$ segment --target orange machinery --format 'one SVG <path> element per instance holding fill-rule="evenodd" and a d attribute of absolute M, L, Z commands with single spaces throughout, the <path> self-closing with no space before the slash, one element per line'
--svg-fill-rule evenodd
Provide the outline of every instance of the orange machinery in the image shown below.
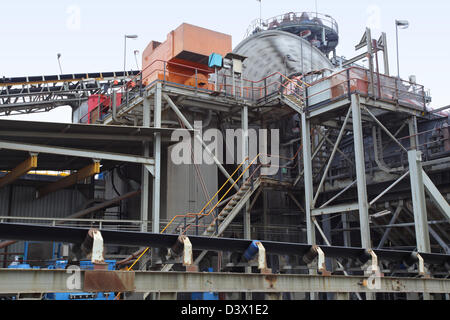
<path fill-rule="evenodd" d="M 175 30 L 168 34 L 167 39 L 164 43 L 153 41 L 148 45 L 143 54 L 143 84 L 146 86 L 156 80 L 162 80 L 200 88 L 213 90 L 214 86 L 208 83 L 209 74 L 215 71 L 207 66 L 209 57 L 213 52 L 223 56 L 232 51 L 232 37 L 228 35 L 203 28 L 184 23 Z"/>

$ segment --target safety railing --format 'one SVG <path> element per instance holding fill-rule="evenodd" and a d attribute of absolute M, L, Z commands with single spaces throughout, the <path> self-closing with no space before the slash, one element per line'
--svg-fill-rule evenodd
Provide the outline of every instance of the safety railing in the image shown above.
<path fill-rule="evenodd" d="M 304 100 L 303 93 L 304 89 L 303 86 L 310 86 L 300 79 L 293 80 L 278 72 L 275 72 L 258 81 L 235 78 L 229 75 L 224 74 L 219 76 L 219 78 L 217 91 L 222 92 L 227 96 L 234 96 L 246 100 L 257 101 L 266 100 L 271 96 L 276 94 L 293 95 L 299 100 Z"/>
<path fill-rule="evenodd" d="M 90 228 L 94 227 L 103 230 L 134 231 L 141 231 L 144 224 L 150 231 L 152 225 L 151 221 L 133 220 L 122 220 L 100 219 L 79 218 L 75 219 L 69 218 L 29 217 L 4 216 L 0 216 L 0 223 L 23 223 L 47 226 L 63 226 L 82 228 Z M 170 221 L 162 219 L 160 223 L 167 223 Z"/>
<path fill-rule="evenodd" d="M 116 111 L 128 106 L 131 101 L 138 96 L 142 97 L 144 87 L 150 87 L 157 82 L 162 82 L 164 85 L 208 93 L 219 92 L 225 96 L 230 97 L 253 101 L 267 100 L 270 96 L 279 94 L 293 96 L 298 100 L 303 100 L 303 88 L 309 85 L 299 78 L 293 80 L 278 72 L 276 72 L 258 81 L 249 80 L 231 76 L 225 72 L 213 73 L 212 69 L 195 67 L 179 63 L 160 60 L 155 60 L 138 74 L 134 76 L 122 86 L 112 89 L 108 92 L 103 94 L 99 94 L 97 106 L 88 108 L 91 109 L 79 119 L 79 123 L 94 123 L 103 119 L 112 112 L 113 105 L 112 96 L 112 90 L 121 97 L 119 103 L 116 103 Z"/>
<path fill-rule="evenodd" d="M 258 154 L 241 173 L 232 184 L 230 183 L 234 177 L 249 159 L 247 157 L 230 176 L 221 187 L 198 213 L 190 213 L 174 216 L 172 219 L 161 232 L 163 233 L 168 230 L 171 225 L 178 219 L 184 219 L 183 229 L 185 233 L 188 228 L 205 226 L 199 224 L 199 220 L 205 217 L 211 216 L 220 205 L 224 202 L 227 196 L 231 191 L 243 178 L 248 171 L 250 177 L 243 181 L 243 185 L 250 182 L 255 179 L 258 172 L 267 165 L 258 162 L 263 157 L 274 158 L 274 157 L 291 162 L 295 160 L 300 154 L 302 148 L 301 144 L 294 156 L 290 158 L 277 155 L 263 154 Z M 231 184 L 227 190 L 210 210 L 206 214 L 205 212 L 215 199 L 218 199 L 220 193 L 228 184 Z M 298 165 L 298 163 L 293 166 L 270 165 L 279 169 L 295 169 Z M 195 217 L 195 224 L 188 223 L 187 219 Z M 273 176 L 281 181 L 280 171 L 278 169 L 279 174 Z M 181 225 L 178 223 L 177 228 Z M 217 217 L 213 219 L 216 221 Z"/>
<path fill-rule="evenodd" d="M 291 12 L 277 16 L 264 20 L 258 19 L 254 20 L 248 28 L 246 32 L 245 37 L 246 38 L 253 34 L 263 31 L 272 30 L 280 28 L 280 27 L 296 25 L 313 26 L 325 27 L 333 31 L 338 34 L 339 32 L 339 28 L 336 20 L 328 15 L 315 12 Z"/>
<path fill-rule="evenodd" d="M 425 88 L 421 85 L 397 78 L 375 73 L 361 67 L 351 67 L 309 83 L 310 76 L 300 77 L 291 79 L 279 72 L 271 74 L 260 80 L 254 81 L 232 76 L 225 71 L 214 74 L 212 69 L 199 68 L 174 62 L 155 60 L 122 86 L 113 90 L 118 94 L 121 94 L 121 103 L 116 103 L 116 112 L 127 105 L 137 96 L 143 96 L 143 90 L 144 86 L 150 87 L 157 82 L 161 82 L 166 85 L 208 93 L 218 92 L 228 97 L 256 102 L 263 102 L 268 100 L 273 96 L 293 96 L 297 103 L 311 107 L 337 100 L 355 93 L 391 103 L 403 105 L 425 111 L 428 100 Z M 98 104 L 79 120 L 83 123 L 93 123 L 111 113 L 112 103 L 110 94 L 99 98 Z M 329 74 L 329 69 L 323 72 Z"/>
<path fill-rule="evenodd" d="M 317 81 L 318 82 L 311 83 L 311 87 L 308 88 L 307 101 L 309 107 L 315 106 L 327 102 L 340 99 L 353 93 L 357 93 L 364 96 L 369 96 L 381 101 L 398 104 L 418 109 L 425 112 L 428 100 L 424 86 L 397 78 L 384 75 L 375 72 L 371 73 L 370 70 L 358 67 L 351 67 Z"/>
<path fill-rule="evenodd" d="M 110 111 L 112 106 L 112 102 L 111 99 L 112 95 L 98 95 L 98 102 L 96 106 L 95 106 L 89 111 L 79 119 L 79 123 L 86 124 L 93 124 L 104 119 L 104 118 Z"/>

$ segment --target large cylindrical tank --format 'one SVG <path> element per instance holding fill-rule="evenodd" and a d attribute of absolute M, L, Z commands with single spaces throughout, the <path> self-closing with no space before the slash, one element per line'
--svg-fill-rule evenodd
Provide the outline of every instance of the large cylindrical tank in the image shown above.
<path fill-rule="evenodd" d="M 328 58 L 318 49 L 309 42 L 296 35 L 287 32 L 275 30 L 265 31 L 252 35 L 244 40 L 234 49 L 234 53 L 247 57 L 244 62 L 243 77 L 248 80 L 257 81 L 262 79 L 276 72 L 289 76 L 303 74 L 324 69 L 333 69 L 334 67 Z"/>

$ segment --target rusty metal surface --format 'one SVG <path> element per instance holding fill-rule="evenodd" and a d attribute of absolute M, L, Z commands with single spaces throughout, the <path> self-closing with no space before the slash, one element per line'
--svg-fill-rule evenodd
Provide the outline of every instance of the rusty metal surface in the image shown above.
<path fill-rule="evenodd" d="M 201 272 L 148 272 L 82 271 L 78 274 L 81 280 L 79 287 L 73 288 L 68 288 L 68 283 L 77 273 L 71 274 L 64 270 L 0 269 L 0 294 L 17 293 L 88 292 L 151 292 L 161 293 L 170 292 L 263 292 L 267 293 L 286 292 L 361 292 L 434 293 L 450 293 L 450 280 L 441 278 L 402 278 L 382 277 L 378 278 L 379 288 L 372 288 L 368 282 L 374 279 L 367 276 L 334 276 L 270 274 L 205 273 Z"/>
<path fill-rule="evenodd" d="M 96 270 L 94 271 L 85 271 L 84 282 L 84 290 L 87 292 L 130 292 L 135 290 L 135 272 L 124 272 L 104 271 Z"/>

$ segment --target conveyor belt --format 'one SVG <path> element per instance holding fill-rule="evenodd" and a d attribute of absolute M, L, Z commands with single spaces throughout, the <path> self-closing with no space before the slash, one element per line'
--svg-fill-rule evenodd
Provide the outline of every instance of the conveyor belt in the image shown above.
<path fill-rule="evenodd" d="M 102 93 L 114 87 L 118 87 L 123 86 L 126 80 L 139 75 L 140 71 L 136 71 L 122 72 L 108 72 L 39 76 L 7 78 L 6 77 L 0 78 L 0 115 L 26 114 L 49 111 L 57 107 L 67 105 L 76 108 L 92 94 Z"/>
<path fill-rule="evenodd" d="M 40 241 L 78 243 L 82 243 L 86 237 L 88 229 L 17 224 L 0 223 L 0 239 L 9 240 Z M 101 230 L 104 244 L 142 247 L 169 248 L 173 246 L 178 238 L 178 235 L 158 234 L 134 232 Z M 239 239 L 215 238 L 210 238 L 194 236 L 188 236 L 191 242 L 194 250 L 226 251 L 231 252 L 244 252 L 250 245 L 252 241 Z M 304 256 L 311 251 L 311 245 L 303 244 L 274 242 L 268 241 L 261 241 L 267 253 Z M 326 257 L 333 258 L 339 258 L 358 259 L 363 263 L 367 261 L 370 257 L 365 249 L 359 248 L 342 247 L 320 246 Z M 411 264 L 415 260 L 414 256 L 414 252 L 405 251 L 379 250 L 375 249 L 374 251 L 380 261 L 386 261 Z M 448 268 L 450 264 L 450 255 L 438 254 L 430 254 L 420 253 L 426 263 L 433 265 L 444 265 Z"/>
<path fill-rule="evenodd" d="M 120 78 L 124 77 L 129 77 L 138 75 L 141 71 L 128 71 L 126 72 L 123 71 L 119 72 L 109 72 L 87 73 L 56 75 L 29 76 L 24 77 L 0 78 L 0 86 L 13 86 L 17 85 L 40 84 L 66 82 L 78 81 L 85 80 L 100 80 Z"/>

